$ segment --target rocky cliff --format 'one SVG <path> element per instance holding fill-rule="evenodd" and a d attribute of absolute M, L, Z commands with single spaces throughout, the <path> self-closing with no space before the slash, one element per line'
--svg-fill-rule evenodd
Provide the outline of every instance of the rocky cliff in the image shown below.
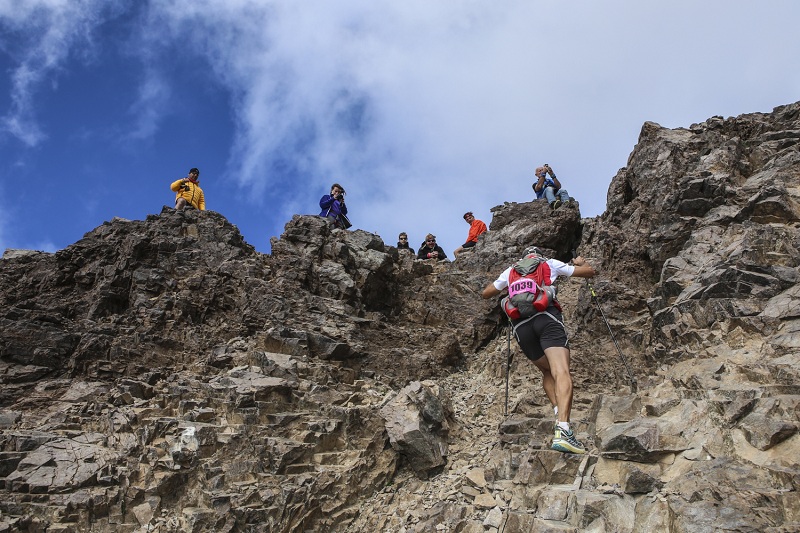
<path fill-rule="evenodd" d="M 114 219 L 58 253 L 6 252 L 0 270 L 0 531 L 460 531 L 574 531 L 617 532 L 795 531 L 800 529 L 799 465 L 800 275 L 800 103 L 733 118 L 716 118 L 674 131 L 647 122 L 627 164 L 611 181 L 607 211 L 596 219 L 581 219 L 578 204 L 551 212 L 545 202 L 499 205 L 477 247 L 454 262 L 417 261 L 366 232 L 332 230 L 315 216 L 294 216 L 268 256 L 257 253 L 221 214 L 166 209 L 142 222 Z M 554 421 L 537 372 L 509 339 L 497 301 L 482 301 L 479 291 L 530 244 L 568 261 L 575 248 L 600 270 L 591 286 L 575 279 L 560 283 L 560 294 L 571 335 L 575 395 L 572 422 L 591 453 L 578 457 L 548 450 Z M 509 347 L 512 357 L 508 415 L 505 411 L 505 368 Z"/>

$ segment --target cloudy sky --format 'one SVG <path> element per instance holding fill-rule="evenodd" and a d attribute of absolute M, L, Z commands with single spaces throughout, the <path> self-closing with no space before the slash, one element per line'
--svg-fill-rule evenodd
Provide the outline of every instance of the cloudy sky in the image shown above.
<path fill-rule="evenodd" d="M 671 128 L 686 127 L 716 115 L 727 117 L 772 109 L 799 100 L 800 2 L 789 0 L 558 1 L 204 0 L 0 0 L 0 248 L 62 249 L 111 218 L 143 219 L 175 201 L 168 185 L 198 166 L 208 208 L 224 214 L 260 252 L 270 252 L 270 237 L 279 236 L 293 214 L 318 214 L 318 201 L 335 180 L 345 186 L 353 227 L 379 234 L 389 245 L 405 230 L 415 246 L 433 232 L 449 255 L 466 239 L 468 227 L 461 217 L 468 209 L 489 225 L 492 206 L 532 200 L 533 168 L 549 162 L 570 194 L 580 200 L 582 216 L 597 216 L 605 210 L 607 187 L 634 147 L 645 120 Z"/>

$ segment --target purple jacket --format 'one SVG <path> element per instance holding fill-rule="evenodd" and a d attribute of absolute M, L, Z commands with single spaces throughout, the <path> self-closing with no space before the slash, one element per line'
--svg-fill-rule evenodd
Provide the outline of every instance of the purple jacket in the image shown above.
<path fill-rule="evenodd" d="M 347 206 L 342 204 L 332 196 L 329 194 L 323 196 L 320 201 L 319 204 L 321 208 L 320 216 L 328 216 L 338 218 L 338 214 L 347 214 Z"/>

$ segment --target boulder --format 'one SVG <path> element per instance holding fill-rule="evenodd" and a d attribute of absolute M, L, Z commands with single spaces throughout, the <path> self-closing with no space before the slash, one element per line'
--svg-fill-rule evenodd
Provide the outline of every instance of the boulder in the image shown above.
<path fill-rule="evenodd" d="M 386 420 L 386 429 L 392 447 L 400 453 L 418 476 L 424 477 L 445 464 L 447 455 L 447 440 L 449 428 L 447 418 L 450 414 L 447 399 L 442 396 L 442 391 L 432 382 L 413 382 L 398 392 L 396 396 L 381 409 L 381 416 Z"/>

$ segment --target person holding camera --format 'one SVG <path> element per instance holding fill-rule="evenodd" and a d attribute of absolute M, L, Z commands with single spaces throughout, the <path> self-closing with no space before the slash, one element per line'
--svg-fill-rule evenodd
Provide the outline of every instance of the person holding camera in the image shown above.
<path fill-rule="evenodd" d="M 447 258 L 445 251 L 436 242 L 436 237 L 432 234 L 429 233 L 426 237 L 425 241 L 417 253 L 417 259 L 423 260 L 426 259 L 435 259 L 438 261 L 446 260 Z"/>
<path fill-rule="evenodd" d="M 204 194 L 199 185 L 199 169 L 191 168 L 187 177 L 177 180 L 171 184 L 171 190 L 176 192 L 175 209 L 180 211 L 189 206 L 201 210 L 205 210 L 205 203 Z"/>
<path fill-rule="evenodd" d="M 347 207 L 345 203 L 345 190 L 340 184 L 334 183 L 331 187 L 331 191 L 329 195 L 324 195 L 321 199 L 319 203 L 321 209 L 320 216 L 326 217 L 335 228 L 348 229 L 351 225 L 347 216 Z"/>
<path fill-rule="evenodd" d="M 536 198 L 541 199 L 544 195 L 552 209 L 556 209 L 562 205 L 568 205 L 570 201 L 569 193 L 562 188 L 560 183 L 552 169 L 547 163 L 542 166 L 536 168 L 535 173 L 537 177 L 537 182 L 532 186 L 536 194 Z"/>

